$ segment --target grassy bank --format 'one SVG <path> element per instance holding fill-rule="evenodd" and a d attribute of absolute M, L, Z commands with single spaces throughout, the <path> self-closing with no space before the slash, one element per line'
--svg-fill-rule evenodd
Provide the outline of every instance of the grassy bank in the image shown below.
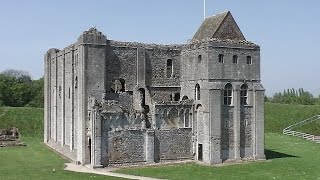
<path fill-rule="evenodd" d="M 290 125 L 308 118 L 312 117 L 312 116 L 320 114 L 320 106 L 318 105 L 295 105 L 281 104 L 269 103 L 265 103 L 265 132 L 268 133 L 282 133 L 282 130 Z M 307 127 L 303 126 L 300 130 L 305 131 Z"/>
<path fill-rule="evenodd" d="M 0 129 L 3 128 L 10 128 L 14 126 L 18 127 L 20 132 L 23 136 L 42 137 L 43 131 L 43 119 L 44 115 L 43 108 L 20 107 L 0 107 Z"/>

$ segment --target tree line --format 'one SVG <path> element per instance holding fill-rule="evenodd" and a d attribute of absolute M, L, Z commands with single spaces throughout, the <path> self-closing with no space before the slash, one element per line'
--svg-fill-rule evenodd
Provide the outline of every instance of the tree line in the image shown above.
<path fill-rule="evenodd" d="M 44 80 L 45 79 L 41 78 L 37 80 L 32 80 L 28 72 L 23 71 L 19 70 L 10 70 L 6 70 L 0 73 L 0 106 L 5 106 L 20 107 L 24 106 L 37 107 L 44 107 L 44 99 L 43 101 L 44 95 L 43 91 L 44 85 Z"/>
<path fill-rule="evenodd" d="M 269 101 L 274 103 L 291 104 L 296 104 L 309 105 L 320 104 L 320 99 L 318 98 L 313 97 L 313 95 L 309 92 L 306 91 L 302 88 L 297 89 L 291 88 L 293 89 L 289 89 L 282 91 L 284 92 L 279 92 L 274 94 L 273 97 L 269 98 L 267 98 L 266 96 L 265 101 Z"/>

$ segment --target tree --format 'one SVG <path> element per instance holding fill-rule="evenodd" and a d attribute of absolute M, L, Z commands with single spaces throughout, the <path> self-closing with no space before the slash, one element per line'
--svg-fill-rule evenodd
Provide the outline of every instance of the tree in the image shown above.
<path fill-rule="evenodd" d="M 22 77 L 29 77 L 30 81 L 31 79 L 29 73 L 25 71 L 21 70 L 7 69 L 9 70 L 6 70 L 0 73 L 6 76 L 17 78 Z"/>
<path fill-rule="evenodd" d="M 7 70 L 0 73 L 0 106 L 24 106 L 43 107 L 43 90 L 44 86 L 43 77 L 38 80 L 32 80 L 28 73 L 24 71 L 18 70 Z"/>
<path fill-rule="evenodd" d="M 289 104 L 296 104 L 311 105 L 316 103 L 316 98 L 314 98 L 312 94 L 308 92 L 304 91 L 304 89 L 302 88 L 297 89 L 299 90 L 295 90 L 293 87 L 292 89 L 288 89 L 283 91 L 283 93 L 276 93 L 273 95 L 272 102 L 278 103 Z"/>

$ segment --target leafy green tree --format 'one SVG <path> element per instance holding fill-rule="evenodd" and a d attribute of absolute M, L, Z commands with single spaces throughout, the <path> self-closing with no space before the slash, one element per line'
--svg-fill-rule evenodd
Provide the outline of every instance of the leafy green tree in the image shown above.
<path fill-rule="evenodd" d="M 293 87 L 292 89 L 288 89 L 283 91 L 283 93 L 276 93 L 273 95 L 272 102 L 278 103 L 289 104 L 296 104 L 311 105 L 315 104 L 317 100 L 313 96 L 311 93 L 304 91 L 304 89 L 302 88 L 297 89 L 299 90 L 295 90 Z"/>
<path fill-rule="evenodd" d="M 12 106 L 16 107 L 20 106 L 24 106 L 43 107 L 43 85 L 44 87 L 43 77 L 38 80 L 32 80 L 30 76 L 27 72 L 19 70 L 6 70 L 0 74 L 0 106 Z"/>

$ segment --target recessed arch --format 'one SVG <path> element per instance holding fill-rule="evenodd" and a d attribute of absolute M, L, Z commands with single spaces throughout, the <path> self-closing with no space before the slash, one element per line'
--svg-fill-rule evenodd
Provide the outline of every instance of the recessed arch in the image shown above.
<path fill-rule="evenodd" d="M 195 89 L 195 100 L 200 100 L 201 96 L 200 91 L 200 85 L 198 84 L 196 84 Z"/>
<path fill-rule="evenodd" d="M 231 105 L 232 103 L 232 87 L 231 83 L 227 83 L 224 88 L 224 105 Z"/>
<path fill-rule="evenodd" d="M 246 105 L 248 104 L 247 100 L 248 96 L 248 85 L 246 84 L 242 84 L 240 87 L 240 104 L 242 105 Z"/>
<path fill-rule="evenodd" d="M 188 96 L 184 95 L 182 98 L 182 100 L 188 100 L 189 99 Z"/>
<path fill-rule="evenodd" d="M 166 77 L 168 78 L 172 78 L 173 74 L 173 63 L 172 59 L 167 59 L 166 66 Z"/>

